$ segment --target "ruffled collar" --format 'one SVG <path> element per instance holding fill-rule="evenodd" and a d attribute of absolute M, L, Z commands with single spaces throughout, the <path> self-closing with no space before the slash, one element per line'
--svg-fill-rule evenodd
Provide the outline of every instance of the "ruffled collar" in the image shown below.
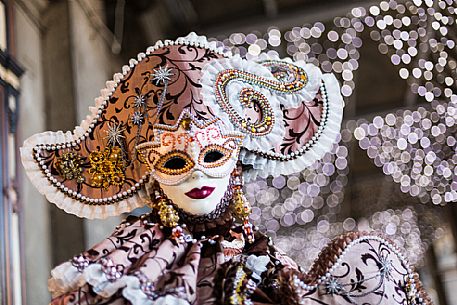
<path fill-rule="evenodd" d="M 209 238 L 217 235 L 220 236 L 226 236 L 234 223 L 234 219 L 231 211 L 228 204 L 218 216 L 211 219 L 207 217 L 198 219 L 200 220 L 196 222 L 192 216 L 182 211 L 183 210 L 178 211 L 182 220 L 180 223 L 181 227 L 185 223 L 185 228 L 195 239 L 199 239 L 203 237 Z M 152 224 L 160 223 L 160 220 L 155 210 L 143 216 L 143 219 Z M 172 235 L 172 229 L 164 227 L 163 229 L 164 233 Z"/>

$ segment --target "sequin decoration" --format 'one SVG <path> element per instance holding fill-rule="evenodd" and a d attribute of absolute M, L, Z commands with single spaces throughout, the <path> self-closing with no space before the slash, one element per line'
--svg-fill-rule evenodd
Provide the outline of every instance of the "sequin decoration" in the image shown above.
<path fill-rule="evenodd" d="M 265 61 L 259 62 L 264 66 L 268 68 L 275 78 L 284 83 L 288 84 L 286 88 L 294 92 L 298 90 L 296 88 L 302 89 L 306 84 L 308 80 L 306 73 L 300 68 L 294 65 L 290 64 L 280 61 L 269 60 Z"/>
<path fill-rule="evenodd" d="M 160 66 L 159 68 L 153 70 L 153 73 L 150 74 L 152 84 L 153 83 L 155 83 L 155 85 L 162 85 L 164 86 L 157 105 L 156 111 L 157 117 L 161 114 L 162 107 L 164 104 L 167 93 L 168 88 L 168 84 L 171 80 L 171 79 L 174 75 L 171 68 L 165 67 Z"/>
<path fill-rule="evenodd" d="M 106 148 L 102 151 L 97 151 L 90 153 L 89 158 L 91 168 L 88 170 L 91 175 L 91 186 L 98 188 L 102 188 L 107 189 L 111 186 L 121 186 L 124 182 L 125 178 L 124 167 L 124 162 L 121 149 L 117 146 L 110 148 Z"/>
<path fill-rule="evenodd" d="M 63 178 L 67 180 L 71 180 L 75 179 L 78 184 L 83 183 L 85 180 L 82 175 L 83 169 L 82 164 L 83 166 L 83 158 L 78 154 L 74 152 L 67 152 L 57 159 L 57 168 L 60 174 Z"/>
<path fill-rule="evenodd" d="M 259 135 L 264 135 L 269 133 L 273 127 L 274 117 L 272 109 L 269 104 L 265 96 L 261 93 L 251 88 L 243 88 L 240 92 L 239 97 L 241 105 L 252 110 L 257 111 L 260 109 L 262 111 L 262 115 L 259 121 L 253 122 L 246 118 L 241 119 L 241 125 L 245 130 L 249 130 L 253 133 Z"/>
<path fill-rule="evenodd" d="M 250 301 L 242 292 L 243 292 L 243 282 L 246 280 L 247 276 L 246 272 L 244 272 L 243 267 L 241 264 L 240 266 L 238 266 L 235 278 L 235 284 L 233 288 L 232 294 L 230 297 L 231 304 L 238 305 L 245 304 Z"/>
<path fill-rule="evenodd" d="M 105 131 L 106 135 L 105 139 L 107 140 L 109 145 L 112 146 L 118 145 L 122 146 L 125 139 L 124 133 L 125 129 L 125 128 L 122 127 L 122 124 L 118 124 L 114 123 L 112 125 L 108 124 L 108 130 Z"/>
<path fill-rule="evenodd" d="M 216 93 L 216 100 L 229 116 L 231 122 L 249 134 L 255 136 L 261 136 L 269 133 L 274 125 L 274 116 L 270 105 L 267 99 L 259 92 L 254 91 L 252 88 L 244 88 L 240 93 L 240 101 L 242 106 L 246 107 L 254 107 L 259 109 L 255 109 L 260 115 L 260 122 L 251 122 L 242 117 L 233 107 L 227 96 L 226 88 L 231 81 L 235 80 L 269 89 L 281 93 L 292 93 L 303 89 L 307 82 L 307 76 L 305 71 L 301 68 L 292 64 L 275 61 L 268 61 L 263 64 L 274 71 L 275 79 L 269 79 L 264 77 L 260 77 L 254 74 L 234 69 L 227 69 L 222 71 L 217 75 L 215 83 Z M 281 76 L 277 70 L 279 66 L 281 69 Z M 284 71 L 287 71 L 287 78 L 285 76 Z M 269 67 L 275 65 L 275 69 Z"/>
<path fill-rule="evenodd" d="M 90 262 L 84 255 L 77 255 L 71 259 L 71 264 L 79 271 L 77 272 L 82 272 L 89 266 Z"/>
<path fill-rule="evenodd" d="M 124 267 L 120 264 L 115 264 L 111 258 L 101 258 L 100 263 L 102 268 L 102 272 L 106 277 L 109 282 L 113 282 L 121 278 L 123 274 L 123 271 Z"/>
<path fill-rule="evenodd" d="M 153 73 L 151 73 L 152 80 L 150 81 L 157 85 L 162 84 L 164 84 L 170 81 L 173 75 L 174 75 L 171 68 L 166 67 L 168 66 L 163 67 L 161 66 L 158 68 L 153 70 Z"/>
<path fill-rule="evenodd" d="M 180 117 L 174 126 L 164 125 L 158 124 L 154 126 L 154 141 L 140 144 L 137 148 L 147 165 L 151 175 L 154 179 L 160 183 L 168 185 L 175 185 L 180 183 L 186 179 L 194 171 L 199 170 L 212 177 L 223 177 L 231 173 L 236 163 L 240 148 L 240 145 L 243 138 L 242 134 L 235 132 L 226 133 L 222 126 L 218 124 L 218 119 L 200 121 L 194 117 L 186 110 Z"/>
<path fill-rule="evenodd" d="M 211 168 L 218 167 L 223 165 L 230 160 L 232 154 L 231 150 L 221 145 L 215 144 L 210 144 L 202 149 L 198 158 L 198 163 L 207 168 Z"/>
<path fill-rule="evenodd" d="M 232 200 L 233 200 L 232 210 L 234 215 L 239 218 L 243 221 L 243 230 L 248 242 L 251 243 L 254 241 L 254 233 L 252 224 L 250 222 L 249 217 L 252 212 L 252 208 L 249 202 L 244 195 L 242 190 L 243 182 L 241 174 L 241 169 L 237 168 L 232 174 L 233 180 L 232 190 L 233 196 Z"/>
<path fill-rule="evenodd" d="M 233 207 L 233 211 L 236 216 L 242 219 L 248 218 L 252 211 L 251 207 L 249 203 L 243 194 L 242 191 L 241 187 L 235 185 L 233 188 L 233 199 L 234 203 Z"/>

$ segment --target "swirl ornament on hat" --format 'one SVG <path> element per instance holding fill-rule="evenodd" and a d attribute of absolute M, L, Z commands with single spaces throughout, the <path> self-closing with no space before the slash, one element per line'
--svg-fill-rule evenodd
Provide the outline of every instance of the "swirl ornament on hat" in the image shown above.
<path fill-rule="evenodd" d="M 204 101 L 214 110 L 216 116 L 232 123 L 235 129 L 246 134 L 240 156 L 242 163 L 250 167 L 242 172 L 247 182 L 254 180 L 258 176 L 265 178 L 271 175 L 288 174 L 299 172 L 319 159 L 330 150 L 339 132 L 342 116 L 344 103 L 340 94 L 338 82 L 332 74 L 322 74 L 316 66 L 302 62 L 291 63 L 290 59 L 282 61 L 263 55 L 259 63 L 242 59 L 238 56 L 214 61 L 205 66 L 201 82 Z"/>
<path fill-rule="evenodd" d="M 177 157 L 187 160 L 180 150 L 174 155 L 170 152 L 162 160 L 154 159 L 154 167 L 139 156 L 138 147 L 155 141 L 155 127 L 175 126 L 183 113 L 188 112 L 195 120 L 210 121 L 218 117 L 226 130 L 244 135 L 244 140 L 236 141 L 240 149 L 238 159 L 243 166 L 243 179 L 247 181 L 260 177 L 298 172 L 314 162 L 330 149 L 338 134 L 343 108 L 338 83 L 333 75 L 323 74 L 315 65 L 263 56 L 260 62 L 248 61 L 226 53 L 204 37 L 191 33 L 186 37 L 159 42 L 121 68 L 123 73 L 116 73 L 96 101 L 95 107 L 90 107 L 90 115 L 72 132 L 48 132 L 37 134 L 26 140 L 21 150 L 22 161 L 33 184 L 52 202 L 69 213 L 88 218 L 103 218 L 120 214 L 148 204 L 150 200 L 144 189 L 151 176 L 158 178 L 162 175 L 166 158 Z M 208 151 L 214 151 L 217 147 L 223 155 L 234 147 L 229 142 L 207 147 Z M 226 165 L 223 159 L 220 166 L 203 168 L 208 174 L 215 173 Z M 204 160 L 195 159 L 185 170 L 204 165 Z M 172 175 L 175 179 L 183 173 Z"/>

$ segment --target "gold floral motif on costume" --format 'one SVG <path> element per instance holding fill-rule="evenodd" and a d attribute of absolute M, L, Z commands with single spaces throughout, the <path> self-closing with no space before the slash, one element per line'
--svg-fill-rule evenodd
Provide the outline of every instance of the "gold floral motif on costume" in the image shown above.
<path fill-rule="evenodd" d="M 252 211 L 250 204 L 245 197 L 242 191 L 242 187 L 240 186 L 234 186 L 233 197 L 234 204 L 233 209 L 234 214 L 241 219 L 243 219 L 248 218 Z"/>
<path fill-rule="evenodd" d="M 91 186 L 98 188 L 102 188 L 107 189 L 111 186 L 120 186 L 124 183 L 125 179 L 125 175 L 124 170 L 125 167 L 123 158 L 122 151 L 119 147 L 115 146 L 110 148 L 108 147 L 101 151 L 90 152 L 89 159 L 91 167 L 88 172 L 91 174 Z"/>
<path fill-rule="evenodd" d="M 83 169 L 82 167 L 83 163 L 83 159 L 80 155 L 75 152 L 65 152 L 61 157 L 57 158 L 57 168 L 60 174 L 63 178 L 67 180 L 71 180 L 75 179 L 78 184 L 83 183 L 85 180 L 82 175 Z"/>

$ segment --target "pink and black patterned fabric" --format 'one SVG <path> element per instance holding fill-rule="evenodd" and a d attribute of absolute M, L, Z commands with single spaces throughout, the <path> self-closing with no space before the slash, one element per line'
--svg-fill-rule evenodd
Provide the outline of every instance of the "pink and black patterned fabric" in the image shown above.
<path fill-rule="evenodd" d="M 258 232 L 254 243 L 245 245 L 238 254 L 224 252 L 224 240 L 231 242 L 241 228 L 235 227 L 225 227 L 224 232 L 214 243 L 200 242 L 181 244 L 170 238 L 155 224 L 153 215 L 146 215 L 138 219 L 129 218 L 121 224 L 111 236 L 94 247 L 55 269 L 49 285 L 55 296 L 51 304 L 191 304 L 286 304 L 327 305 L 346 304 L 431 304 L 415 275 L 398 249 L 389 241 L 381 237 L 364 233 L 352 233 L 336 238 L 322 252 L 310 271 L 304 272 L 288 257 L 273 245 L 269 238 Z M 72 283 L 66 281 L 65 274 L 71 274 Z M 228 261 L 225 254 L 230 256 Z"/>

